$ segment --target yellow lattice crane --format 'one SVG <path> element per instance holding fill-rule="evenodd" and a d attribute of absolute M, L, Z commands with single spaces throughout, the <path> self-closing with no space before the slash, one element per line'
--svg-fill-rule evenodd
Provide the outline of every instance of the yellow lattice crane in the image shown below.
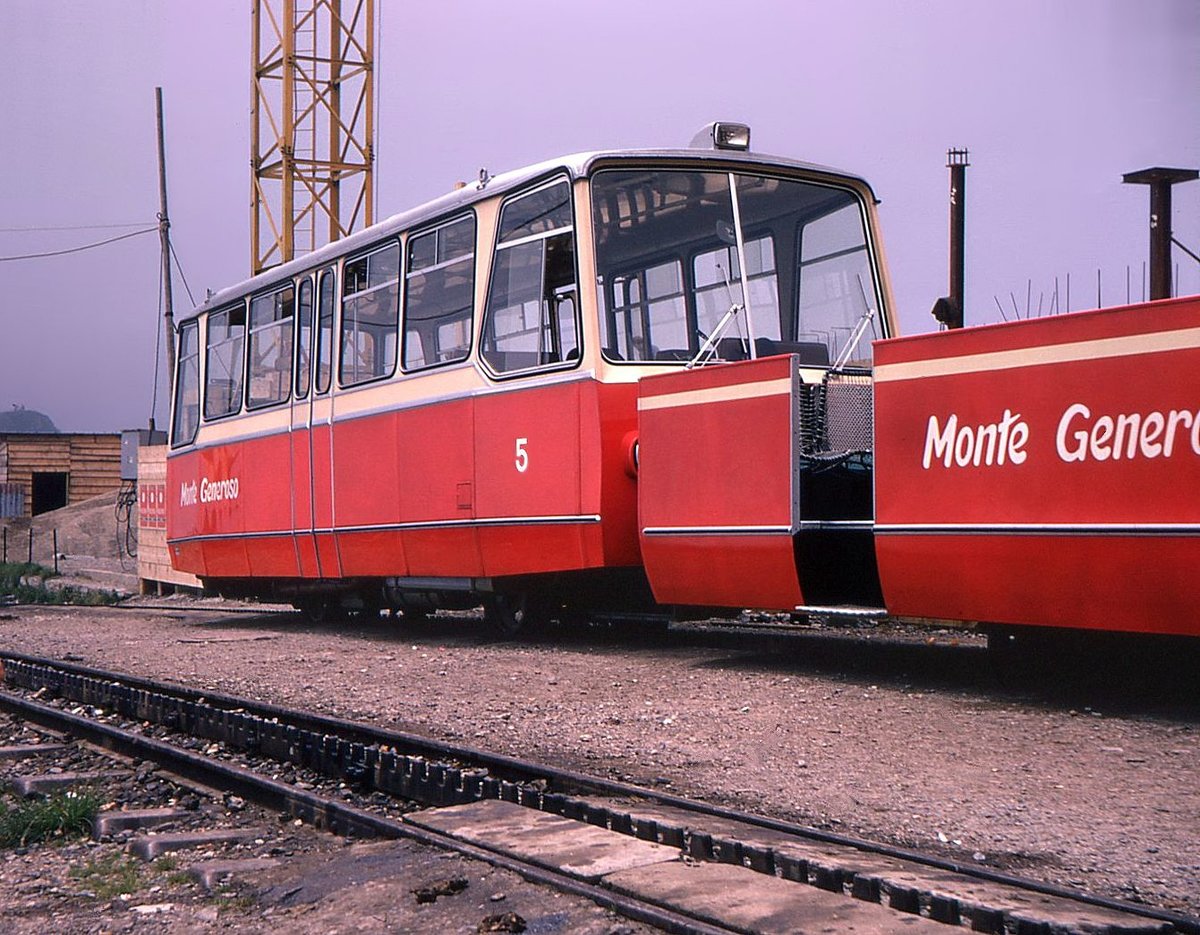
<path fill-rule="evenodd" d="M 252 216 L 252 273 L 283 263 L 373 222 L 375 0 L 255 0 L 253 8 L 253 99 L 251 128 Z"/>

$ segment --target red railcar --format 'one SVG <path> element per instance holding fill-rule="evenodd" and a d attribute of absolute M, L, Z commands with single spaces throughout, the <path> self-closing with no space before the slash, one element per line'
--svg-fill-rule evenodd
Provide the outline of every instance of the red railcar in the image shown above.
<path fill-rule="evenodd" d="M 174 563 L 222 591 L 282 597 L 314 611 L 337 606 L 424 608 L 484 603 L 500 623 L 567 602 L 611 609 L 650 605 L 638 516 L 638 386 L 644 377 L 716 362 L 776 355 L 815 376 L 870 350 L 870 338 L 894 334 L 870 188 L 860 179 L 825 168 L 749 154 L 737 128 L 719 124 L 710 136 L 721 148 L 586 154 L 481 181 L 213 296 L 180 327 L 168 476 L 170 504 L 168 539 Z"/>
<path fill-rule="evenodd" d="M 215 295 L 180 326 L 168 475 L 168 540 L 174 563 L 220 591 L 286 599 L 311 612 L 389 606 L 410 612 L 481 604 L 501 627 L 574 610 L 805 608 L 1011 624 L 1196 634 L 1193 575 L 1200 553 L 1200 411 L 1193 378 L 1200 360 L 1200 301 L 1194 298 L 897 339 L 870 188 L 861 179 L 826 168 L 749 154 L 738 127 L 714 125 L 715 149 L 590 153 L 487 179 Z"/>

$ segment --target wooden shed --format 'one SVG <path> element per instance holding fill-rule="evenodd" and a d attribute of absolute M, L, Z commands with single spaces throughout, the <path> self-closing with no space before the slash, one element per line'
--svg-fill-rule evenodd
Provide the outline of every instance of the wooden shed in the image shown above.
<path fill-rule="evenodd" d="M 3 506 L 0 518 L 13 516 L 30 517 L 82 501 L 120 488 L 121 438 L 119 434 L 21 433 L 0 433 L 0 502 Z"/>

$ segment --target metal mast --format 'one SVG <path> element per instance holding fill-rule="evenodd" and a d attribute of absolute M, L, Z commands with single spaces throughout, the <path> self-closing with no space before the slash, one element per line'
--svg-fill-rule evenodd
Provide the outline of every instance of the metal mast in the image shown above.
<path fill-rule="evenodd" d="M 252 19 L 252 71 L 251 152 L 252 196 L 251 242 L 253 274 L 282 263 L 373 223 L 375 0 L 254 0 Z"/>

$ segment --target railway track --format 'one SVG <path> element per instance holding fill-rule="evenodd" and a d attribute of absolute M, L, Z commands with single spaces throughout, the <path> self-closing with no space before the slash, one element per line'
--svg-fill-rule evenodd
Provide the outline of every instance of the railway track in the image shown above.
<path fill-rule="evenodd" d="M 633 918 L 674 931 L 790 931 L 798 919 L 831 918 L 881 932 L 920 926 L 936 932 L 957 926 L 985 932 L 1200 933 L 1200 920 L 1070 891 L 955 862 L 715 807 L 662 792 L 371 726 L 15 653 L 5 653 L 2 706 L 22 718 L 79 736 L 118 752 L 162 763 L 168 768 L 338 833 L 358 837 L 403 837 L 450 848 L 588 898 Z M 281 762 L 312 780 L 279 780 Z"/>

